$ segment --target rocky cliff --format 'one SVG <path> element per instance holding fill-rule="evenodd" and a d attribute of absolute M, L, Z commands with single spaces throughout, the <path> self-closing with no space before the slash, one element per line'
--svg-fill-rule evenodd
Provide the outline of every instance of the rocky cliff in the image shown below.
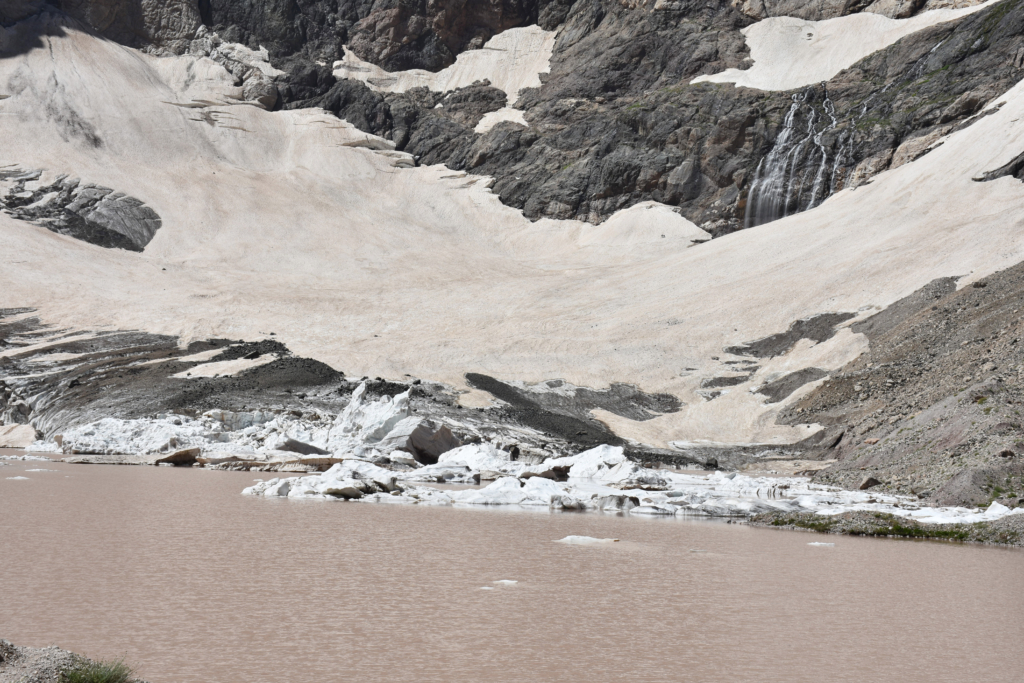
<path fill-rule="evenodd" d="M 598 224 L 618 210 L 652 199 L 679 208 L 682 214 L 715 237 L 817 206 L 832 194 L 921 155 L 1021 78 L 1024 59 L 1019 43 L 1024 11 L 1012 0 L 915 32 L 824 81 L 791 91 L 769 92 L 725 84 L 689 83 L 696 77 L 752 65 L 742 30 L 765 18 L 788 15 L 816 22 L 866 12 L 902 19 L 944 8 L 977 5 L 965 0 L 845 2 L 623 2 L 612 0 L 566 2 L 373 3 L 202 0 L 60 0 L 59 7 L 103 35 L 128 45 L 211 54 L 221 45 L 242 44 L 265 53 L 275 72 L 251 80 L 248 99 L 284 108 L 323 107 L 368 132 L 390 139 L 422 164 L 443 163 L 451 169 L 494 177 L 494 193 L 529 217 L 575 218 Z M 361 81 L 336 78 L 329 65 L 344 56 L 344 45 L 361 59 L 390 71 L 413 69 L 439 70 L 504 30 L 536 23 L 558 35 L 543 85 L 524 92 L 515 104 L 527 125 L 501 122 L 483 133 L 475 130 L 483 116 L 508 104 L 487 82 L 447 92 L 418 90 L 402 93 L 376 92 Z M 214 55 L 246 84 L 252 67 L 229 54 Z M 38 9 L 42 2 L 27 2 L 7 11 L 14 18 Z"/>

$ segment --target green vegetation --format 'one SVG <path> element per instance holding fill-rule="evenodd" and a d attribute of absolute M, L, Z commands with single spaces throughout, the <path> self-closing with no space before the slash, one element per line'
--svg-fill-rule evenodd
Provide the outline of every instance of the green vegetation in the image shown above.
<path fill-rule="evenodd" d="M 825 520 L 807 519 L 794 517 L 792 518 L 779 518 L 772 521 L 772 526 L 792 526 L 809 529 L 823 533 L 827 533 L 832 530 L 834 523 L 830 520 Z"/>
<path fill-rule="evenodd" d="M 60 683 L 128 683 L 133 680 L 133 670 L 121 660 L 113 661 L 85 661 L 71 669 L 61 672 Z"/>
<path fill-rule="evenodd" d="M 924 528 L 917 526 L 909 526 L 901 522 L 900 518 L 890 515 L 876 515 L 882 522 L 879 526 L 850 529 L 850 535 L 858 536 L 914 538 L 926 538 L 965 541 L 970 535 L 966 528 L 958 526 L 953 528 Z"/>

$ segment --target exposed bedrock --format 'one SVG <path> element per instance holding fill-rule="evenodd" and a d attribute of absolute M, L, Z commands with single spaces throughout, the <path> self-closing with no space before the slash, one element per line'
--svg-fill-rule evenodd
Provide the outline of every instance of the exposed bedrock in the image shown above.
<path fill-rule="evenodd" d="M 693 77 L 751 65 L 742 29 L 765 17 L 792 13 L 810 20 L 833 18 L 866 11 L 899 18 L 934 9 L 977 4 L 971 0 L 822 0 L 804 4 L 785 0 L 649 0 L 505 1 L 426 3 L 266 0 L 240 3 L 227 0 L 60 0 L 59 7 L 102 34 L 130 45 L 207 54 L 224 64 L 245 88 L 247 98 L 268 108 L 322 106 L 366 131 L 392 140 L 421 164 L 442 163 L 456 170 L 495 177 L 493 189 L 505 204 L 521 209 L 529 217 L 575 218 L 597 223 L 623 208 L 651 199 L 679 208 L 684 216 L 715 237 L 816 207 L 836 191 L 868 182 L 876 173 L 916 160 L 1024 76 L 1024 56 L 1018 40 L 1024 29 L 1024 9 L 1017 0 L 1007 0 L 963 18 L 921 30 L 872 55 L 826 82 L 791 92 L 765 92 L 723 84 L 689 84 Z M 452 93 L 378 93 L 359 81 L 336 79 L 330 69 L 346 44 L 362 58 L 390 70 L 413 68 L 440 69 L 502 30 L 534 23 L 558 32 L 549 69 L 541 87 L 522 91 L 517 104 L 529 126 L 507 120 L 477 134 L 478 115 L 499 109 L 499 99 L 482 84 Z M 23 1 L 7 13 L 19 17 L 37 6 Z M 252 60 L 266 47 L 266 68 Z"/>
<path fill-rule="evenodd" d="M 196 0 L 46 0 L 49 4 L 56 7 L 91 28 L 104 37 L 129 46 L 138 48 L 153 47 L 179 53 L 184 50 L 201 24 L 199 9 Z"/>
<path fill-rule="evenodd" d="M 0 169 L 0 209 L 13 217 L 98 246 L 141 252 L 152 239 L 162 223 L 158 214 L 139 200 L 105 187 L 84 183 L 77 179 L 59 176 L 49 183 L 41 182 L 42 171 L 29 171 L 8 167 Z"/>
<path fill-rule="evenodd" d="M 841 189 L 861 185 L 876 174 L 922 157 L 958 126 L 969 124 L 982 108 L 1024 76 L 1019 37 L 1024 28 L 1024 8 L 1009 0 L 965 18 L 922 30 L 865 59 L 828 81 L 793 92 L 765 92 L 723 84 L 688 84 L 694 76 L 747 65 L 747 49 L 739 30 L 753 21 L 727 4 L 669 9 L 662 3 L 591 5 L 574 4 L 558 34 L 550 69 L 541 88 L 523 91 L 517 104 L 529 126 L 503 121 L 481 135 L 437 108 L 437 95 L 373 93 L 364 85 L 340 80 L 335 90 L 345 95 L 329 108 L 369 132 L 393 138 L 399 148 L 416 156 L 421 164 L 442 163 L 454 169 L 495 177 L 493 189 L 506 204 L 522 209 L 528 217 L 576 218 L 598 223 L 618 210 L 648 199 L 679 207 L 685 217 L 716 236 L 813 208 Z"/>

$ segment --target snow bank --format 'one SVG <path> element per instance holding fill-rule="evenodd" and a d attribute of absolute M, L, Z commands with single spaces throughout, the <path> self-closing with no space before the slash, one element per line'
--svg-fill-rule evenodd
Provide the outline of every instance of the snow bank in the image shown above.
<path fill-rule="evenodd" d="M 907 19 L 891 19 L 878 14 L 863 12 L 821 21 L 808 21 L 788 16 L 767 18 L 743 29 L 754 65 L 748 70 L 728 69 L 715 75 L 702 75 L 690 82 L 734 83 L 739 86 L 771 91 L 784 91 L 826 81 L 863 58 L 888 46 L 906 36 L 933 25 L 962 17 L 991 5 L 999 0 L 990 0 L 982 4 L 959 9 L 942 9 L 927 11 Z"/>
<path fill-rule="evenodd" d="M 544 30 L 535 25 L 526 27 L 509 29 L 492 37 L 482 48 L 461 53 L 454 64 L 436 73 L 420 70 L 389 72 L 361 59 L 347 49 L 343 59 L 333 63 L 334 75 L 338 78 L 361 80 L 374 90 L 386 92 L 403 92 L 416 87 L 426 87 L 431 90 L 445 92 L 470 85 L 481 80 L 489 80 L 491 85 L 506 92 L 509 108 L 516 103 L 520 89 L 541 86 L 539 73 L 548 73 L 556 32 Z"/>

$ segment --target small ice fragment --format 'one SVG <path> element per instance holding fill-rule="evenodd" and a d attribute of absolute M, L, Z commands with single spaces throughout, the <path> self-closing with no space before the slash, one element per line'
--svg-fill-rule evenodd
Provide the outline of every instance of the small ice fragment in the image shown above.
<path fill-rule="evenodd" d="M 834 547 L 835 545 L 834 543 L 818 542 L 812 542 L 808 543 L 809 546 L 828 547 Z"/>
<path fill-rule="evenodd" d="M 42 469 L 27 469 L 26 472 L 53 472 L 58 470 Z"/>
<path fill-rule="evenodd" d="M 553 542 L 578 545 L 602 544 L 607 543 L 618 542 L 620 539 L 602 538 L 596 538 L 587 536 L 571 535 Z"/>
<path fill-rule="evenodd" d="M 496 584 L 507 585 L 513 585 L 518 583 L 518 581 L 516 580 L 499 580 L 492 582 Z"/>
<path fill-rule="evenodd" d="M 28 480 L 28 478 L 26 477 L 20 476 L 17 476 L 13 477 L 8 477 L 5 479 L 10 480 Z"/>
<path fill-rule="evenodd" d="M 481 590 L 494 590 L 494 588 L 490 586 L 480 587 Z"/>

